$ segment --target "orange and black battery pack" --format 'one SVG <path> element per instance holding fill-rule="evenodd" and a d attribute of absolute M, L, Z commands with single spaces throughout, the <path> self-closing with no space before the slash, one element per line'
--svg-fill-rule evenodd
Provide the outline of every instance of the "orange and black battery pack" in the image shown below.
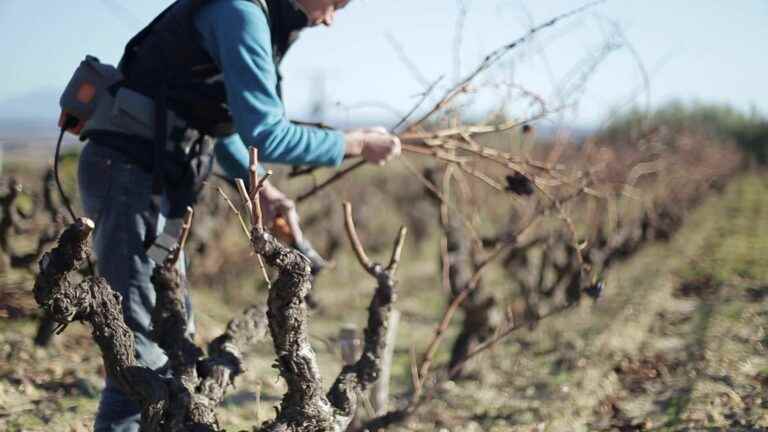
<path fill-rule="evenodd" d="M 60 99 L 61 114 L 58 125 L 71 133 L 79 135 L 85 124 L 93 115 L 100 101 L 109 90 L 109 88 L 124 78 L 118 69 L 113 66 L 101 63 L 96 57 L 86 56 L 74 73 Z"/>

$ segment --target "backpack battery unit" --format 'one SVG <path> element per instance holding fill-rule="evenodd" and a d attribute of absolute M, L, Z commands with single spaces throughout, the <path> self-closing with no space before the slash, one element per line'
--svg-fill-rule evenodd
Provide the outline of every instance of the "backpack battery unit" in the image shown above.
<path fill-rule="evenodd" d="M 73 75 L 60 99 L 61 113 L 58 126 L 75 135 L 79 135 L 85 124 L 93 115 L 100 101 L 113 85 L 123 80 L 123 76 L 119 70 L 113 66 L 101 63 L 98 58 L 88 55 L 80 64 Z"/>

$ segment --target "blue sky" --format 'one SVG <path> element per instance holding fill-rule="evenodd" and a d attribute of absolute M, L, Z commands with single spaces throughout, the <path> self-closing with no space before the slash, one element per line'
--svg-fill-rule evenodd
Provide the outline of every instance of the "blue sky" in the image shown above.
<path fill-rule="evenodd" d="M 610 0 L 605 4 L 547 31 L 478 81 L 482 85 L 472 97 L 478 108 L 491 108 L 505 101 L 510 115 L 523 115 L 530 110 L 526 100 L 506 94 L 510 83 L 527 88 L 558 106 L 558 90 L 576 81 L 607 40 L 630 43 L 606 56 L 579 91 L 566 101 L 570 107 L 554 118 L 577 124 L 597 124 L 613 111 L 632 103 L 657 105 L 671 99 L 729 103 L 738 108 L 768 112 L 768 58 L 764 49 L 768 36 L 768 0 L 741 0 L 730 2 L 711 0 L 652 0 L 648 1 Z M 460 3 L 465 5 L 467 13 L 460 45 L 460 71 L 466 73 L 491 50 L 522 35 L 530 25 L 582 4 L 573 0 L 354 0 L 348 8 L 340 12 L 333 27 L 308 30 L 284 63 L 286 104 L 292 117 L 311 118 L 314 103 L 322 99 L 326 120 L 341 121 L 376 118 L 383 123 L 395 123 L 398 112 L 407 111 L 428 82 L 444 74 L 444 86 L 456 78 L 456 27 Z M 49 0 L 45 2 L 22 0 L 0 0 L 0 49 L 6 62 L 0 70 L 0 117 L 51 116 L 57 109 L 57 95 L 82 57 L 89 52 L 108 62 L 117 62 L 128 38 L 170 2 L 166 0 Z M 643 81 L 637 60 L 641 61 L 650 79 L 650 93 L 640 91 Z M 393 46 L 397 44 L 420 72 L 414 75 Z"/>

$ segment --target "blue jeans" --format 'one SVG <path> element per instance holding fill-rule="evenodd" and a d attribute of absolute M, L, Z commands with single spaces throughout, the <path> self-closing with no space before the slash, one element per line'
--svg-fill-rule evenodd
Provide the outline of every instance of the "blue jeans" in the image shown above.
<path fill-rule="evenodd" d="M 151 315 L 155 302 L 155 292 L 150 280 L 155 264 L 146 254 L 144 245 L 146 230 L 152 225 L 147 212 L 150 203 L 152 187 L 152 175 L 131 162 L 119 152 L 88 142 L 81 153 L 78 171 L 79 188 L 85 214 L 95 222 L 93 241 L 98 273 L 105 278 L 113 289 L 122 295 L 124 319 L 134 334 L 136 357 L 138 364 L 161 372 L 167 361 L 165 353 L 151 338 Z M 140 407 L 121 391 L 108 376 L 97 413 L 94 430 L 98 432 L 135 432 L 139 430 Z M 187 307 L 190 333 L 194 331 L 189 300 L 187 295 Z M 156 223 L 158 231 L 162 229 L 165 220 L 161 213 Z M 179 260 L 180 271 L 184 276 L 184 258 Z"/>

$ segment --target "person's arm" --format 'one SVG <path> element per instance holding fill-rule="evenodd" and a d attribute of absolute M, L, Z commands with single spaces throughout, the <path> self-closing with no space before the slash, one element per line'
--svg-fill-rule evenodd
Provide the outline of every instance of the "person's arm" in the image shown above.
<path fill-rule="evenodd" d="M 247 148 L 238 135 L 234 134 L 219 139 L 214 148 L 216 160 L 229 178 L 236 179 L 242 179 L 247 183 L 249 179 L 248 167 L 250 162 Z M 294 202 L 267 180 L 260 196 L 260 202 L 264 215 L 265 221 L 268 225 L 273 222 L 276 216 L 281 215 L 285 216 L 295 241 L 300 243 L 303 239 L 303 235 L 299 225 L 299 219 Z M 266 172 L 261 165 L 258 165 L 259 176 L 263 176 Z"/>
<path fill-rule="evenodd" d="M 300 165 L 336 166 L 342 162 L 345 152 L 345 139 L 343 133 L 315 128 L 295 125 L 286 119 L 283 106 L 276 92 L 277 75 L 273 63 L 269 29 L 266 17 L 261 9 L 252 2 L 243 0 L 215 1 L 203 8 L 197 17 L 196 22 L 203 44 L 222 70 L 229 106 L 232 112 L 237 132 L 246 145 L 259 148 L 260 161 Z"/>
<path fill-rule="evenodd" d="M 218 0 L 204 7 L 196 18 L 196 25 L 201 36 L 203 45 L 222 71 L 228 102 L 238 134 L 223 139 L 215 146 L 217 159 L 227 175 L 234 178 L 248 179 L 248 146 L 258 147 L 260 162 L 274 162 L 298 165 L 339 165 L 346 155 L 361 156 L 369 162 L 382 164 L 400 152 L 400 141 L 382 129 L 360 129 L 345 133 L 295 125 L 286 119 L 283 105 L 276 92 L 277 76 L 272 55 L 269 27 L 263 11 L 249 0 Z M 296 242 L 302 241 L 298 215 L 293 202 L 267 181 L 261 199 L 267 222 L 278 215 L 285 217 Z"/>
<path fill-rule="evenodd" d="M 238 133 L 247 146 L 255 146 L 260 149 L 260 161 L 292 164 L 338 166 L 346 155 L 361 156 L 369 162 L 382 164 L 400 153 L 400 143 L 398 139 L 381 128 L 359 129 L 345 133 L 295 125 L 286 119 L 282 103 L 276 92 L 277 75 L 272 57 L 269 29 L 266 17 L 261 9 L 250 1 L 242 0 L 219 0 L 205 7 L 198 16 L 196 23 L 202 37 L 202 43 L 222 70 L 229 103 Z M 230 149 L 240 150 L 235 146 Z"/>

